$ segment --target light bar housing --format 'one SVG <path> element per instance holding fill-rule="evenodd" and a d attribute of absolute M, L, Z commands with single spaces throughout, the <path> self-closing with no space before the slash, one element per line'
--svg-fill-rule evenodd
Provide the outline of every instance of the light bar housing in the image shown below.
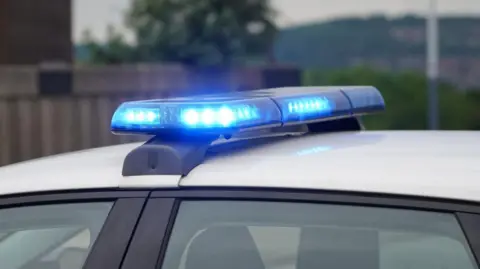
<path fill-rule="evenodd" d="M 126 102 L 119 106 L 112 117 L 111 126 L 112 132 L 116 134 L 141 134 L 156 135 L 164 133 L 174 134 L 179 133 L 208 134 L 224 135 L 257 128 L 266 128 L 333 120 L 341 118 L 353 117 L 385 110 L 385 104 L 382 95 L 374 86 L 349 86 L 347 87 L 291 87 L 267 89 L 252 91 L 228 93 L 220 95 L 200 96 L 185 98 L 164 99 Z"/>

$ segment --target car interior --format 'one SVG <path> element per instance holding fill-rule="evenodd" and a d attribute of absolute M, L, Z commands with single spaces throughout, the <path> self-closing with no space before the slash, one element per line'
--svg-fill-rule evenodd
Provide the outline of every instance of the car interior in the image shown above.
<path fill-rule="evenodd" d="M 379 268 L 378 234 L 376 231 L 317 228 L 301 228 L 295 269 L 314 269 L 318 268 L 329 269 L 362 268 L 369 269 Z M 212 269 L 268 269 L 254 240 L 247 226 L 217 226 L 206 230 L 193 239 L 188 249 L 185 264 L 185 269 L 207 268 Z"/>

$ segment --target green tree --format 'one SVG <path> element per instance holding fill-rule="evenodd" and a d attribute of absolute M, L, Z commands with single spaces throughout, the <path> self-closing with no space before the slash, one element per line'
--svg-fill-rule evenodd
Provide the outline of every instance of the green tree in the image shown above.
<path fill-rule="evenodd" d="M 138 46 L 135 57 L 142 61 L 155 61 L 178 62 L 192 66 L 224 66 L 249 56 L 255 56 L 269 52 L 276 32 L 276 27 L 274 23 L 274 13 L 268 0 L 229 1 L 223 0 L 133 0 L 131 8 L 127 16 L 127 25 L 133 31 Z"/>
<path fill-rule="evenodd" d="M 82 39 L 82 44 L 87 48 L 89 56 L 88 63 L 99 64 L 101 65 L 106 64 L 117 64 L 122 63 L 129 62 L 134 60 L 134 48 L 126 42 L 122 34 L 113 27 L 110 24 L 107 28 L 107 40 L 104 44 L 100 42 L 98 42 L 88 30 L 84 31 Z"/>
<path fill-rule="evenodd" d="M 473 107 L 474 119 L 473 118 L 475 128 L 473 129 L 480 130 L 480 88 L 476 88 L 478 89 L 473 89 L 473 90 L 467 93 L 467 97 L 470 102 L 472 107 Z"/>
<path fill-rule="evenodd" d="M 411 72 L 397 73 L 389 73 L 361 67 L 335 71 L 306 71 L 303 84 L 310 85 L 371 85 L 377 87 L 382 93 L 387 107 L 386 112 L 375 115 L 365 117 L 365 123 L 369 129 L 387 129 L 410 130 L 427 129 L 427 93 L 426 95 L 427 83 L 426 78 L 420 74 Z M 440 110 L 440 127 L 443 129 L 457 130 L 462 129 L 480 129 L 478 122 L 480 114 L 480 99 L 475 100 L 474 94 L 468 95 L 447 84 L 441 84 L 439 88 Z"/>

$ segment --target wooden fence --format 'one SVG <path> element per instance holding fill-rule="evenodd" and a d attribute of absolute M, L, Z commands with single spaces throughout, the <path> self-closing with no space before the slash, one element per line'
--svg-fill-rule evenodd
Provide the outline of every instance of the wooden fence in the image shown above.
<path fill-rule="evenodd" d="M 8 75 L 2 75 L 10 81 L 1 80 L 2 74 L 0 69 L 0 166 L 50 155 L 97 147 L 143 140 L 147 138 L 139 136 L 115 136 L 110 133 L 110 121 L 114 111 L 119 104 L 125 101 L 147 99 L 163 97 L 167 95 L 181 95 L 192 94 L 193 85 L 200 79 L 190 77 L 190 81 L 178 71 L 163 73 L 159 72 L 153 73 L 141 71 L 137 74 L 129 71 L 116 72 L 111 69 L 99 71 L 103 76 L 96 72 L 84 71 L 77 76 L 73 93 L 62 95 L 41 95 L 35 88 L 37 77 L 27 70 L 22 68 L 21 72 L 12 72 Z M 265 86 L 265 80 L 256 72 L 244 71 L 229 75 L 225 90 L 237 90 L 242 87 L 253 88 Z M 144 85 L 154 85 L 158 82 L 158 87 Z M 112 88 L 111 85 L 116 85 L 119 89 Z M 143 88 L 140 81 L 144 81 Z M 174 88 L 173 85 L 182 85 Z M 131 90 L 138 87 L 140 90 Z M 269 71 L 268 76 L 273 76 Z"/>
<path fill-rule="evenodd" d="M 116 107 L 123 101 L 156 97 L 152 95 L 142 94 L 144 95 L 104 96 L 33 98 L 14 98 L 6 100 L 0 100 L 0 165 L 4 165 L 17 162 L 50 155 L 78 150 L 141 140 L 141 137 L 115 136 L 110 133 L 110 120 Z"/>

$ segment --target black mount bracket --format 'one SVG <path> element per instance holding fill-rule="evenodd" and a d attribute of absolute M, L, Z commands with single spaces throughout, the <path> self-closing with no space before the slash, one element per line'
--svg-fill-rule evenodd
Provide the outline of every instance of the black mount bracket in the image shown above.
<path fill-rule="evenodd" d="M 131 151 L 126 157 L 124 161 L 122 173 L 123 176 L 158 175 L 186 175 L 194 168 L 203 162 L 207 150 L 212 142 L 218 138 L 215 136 L 198 138 L 194 137 L 182 138 L 178 137 L 176 138 L 154 137 L 142 145 Z"/>
<path fill-rule="evenodd" d="M 124 160 L 122 174 L 124 176 L 161 175 L 186 175 L 193 169 L 203 162 L 207 151 L 213 141 L 217 140 L 219 137 L 214 135 L 197 137 L 192 136 L 177 135 L 179 136 L 155 136 L 145 143 L 128 153 Z M 365 129 L 359 119 L 355 117 L 349 117 L 334 120 L 307 124 L 308 132 L 313 133 L 321 133 L 347 131 L 360 131 Z M 299 128 L 299 126 L 286 126 L 284 131 L 292 129 Z M 278 131 L 282 131 L 281 127 Z"/>
<path fill-rule="evenodd" d="M 314 133 L 340 132 L 343 131 L 361 131 L 366 129 L 360 119 L 356 117 L 349 117 L 347 118 L 342 118 L 334 120 L 319 122 L 312 123 L 307 125 L 309 132 Z"/>

